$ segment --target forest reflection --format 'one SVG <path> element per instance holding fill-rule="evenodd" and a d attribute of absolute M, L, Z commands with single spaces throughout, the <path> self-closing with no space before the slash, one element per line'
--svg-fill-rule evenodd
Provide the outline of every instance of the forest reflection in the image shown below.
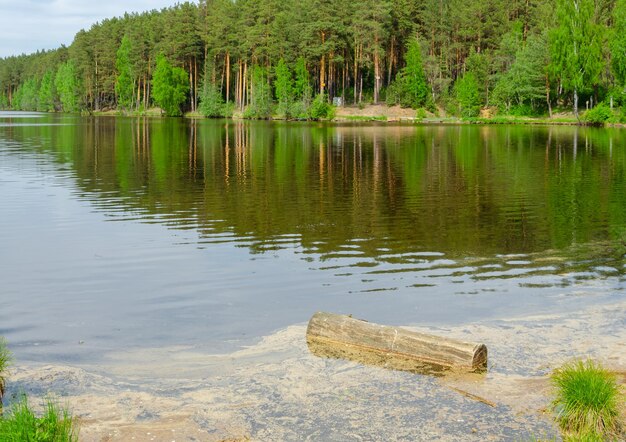
<path fill-rule="evenodd" d="M 114 219 L 163 223 L 176 228 L 197 230 L 200 244 L 223 241 L 240 243 L 258 253 L 293 246 L 324 257 L 357 255 L 381 260 L 406 262 L 427 256 L 445 256 L 451 259 L 485 258 L 513 254 L 576 255 L 580 261 L 592 259 L 596 266 L 599 260 L 622 270 L 623 243 L 626 230 L 626 135 L 620 130 L 563 127 L 363 125 L 327 125 L 307 123 L 259 122 L 100 117 L 79 119 L 68 125 L 9 126 L 1 129 L 7 137 L 54 155 L 58 162 L 72 165 L 83 196 Z"/>

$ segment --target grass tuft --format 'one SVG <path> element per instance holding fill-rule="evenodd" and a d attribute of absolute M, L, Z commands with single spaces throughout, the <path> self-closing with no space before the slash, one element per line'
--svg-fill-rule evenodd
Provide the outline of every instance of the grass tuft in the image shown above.
<path fill-rule="evenodd" d="M 0 337 L 0 410 L 2 410 L 2 400 L 5 392 L 7 371 L 9 366 L 12 361 L 12 355 L 10 351 L 7 346 L 6 341 L 3 337 Z"/>
<path fill-rule="evenodd" d="M 557 420 L 564 434 L 565 440 L 588 441 L 600 441 L 617 435 L 620 431 L 619 410 L 621 396 L 615 375 L 606 370 L 599 364 L 592 361 L 578 361 L 566 365 L 555 371 L 552 377 L 552 381 L 556 388 L 556 398 L 553 403 L 554 409 L 557 414 Z"/>
<path fill-rule="evenodd" d="M 39 417 L 33 412 L 28 403 L 27 397 L 23 396 L 18 402 L 12 405 L 10 411 L 2 418 L 0 418 L 0 440 L 4 442 L 18 442 L 27 441 L 50 442 L 74 442 L 78 441 L 78 431 L 72 417 L 66 409 L 62 409 L 51 400 L 47 401 L 43 415 Z"/>

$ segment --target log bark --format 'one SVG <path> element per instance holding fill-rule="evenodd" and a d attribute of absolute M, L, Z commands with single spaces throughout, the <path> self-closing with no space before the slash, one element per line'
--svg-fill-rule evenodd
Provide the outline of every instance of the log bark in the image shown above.
<path fill-rule="evenodd" d="M 472 343 L 410 331 L 405 329 L 371 323 L 343 315 L 318 312 L 309 321 L 307 332 L 307 341 L 311 350 L 316 354 L 329 357 L 336 357 L 352 359 L 369 364 L 387 366 L 391 368 L 417 372 L 438 371 L 445 369 L 455 369 L 465 371 L 485 371 L 487 366 L 487 349 L 484 344 Z"/>

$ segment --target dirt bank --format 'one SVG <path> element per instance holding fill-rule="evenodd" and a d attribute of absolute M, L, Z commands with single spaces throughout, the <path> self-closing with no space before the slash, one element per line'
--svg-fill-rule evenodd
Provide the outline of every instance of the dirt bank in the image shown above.
<path fill-rule="evenodd" d="M 375 105 L 367 105 L 362 107 L 354 106 L 336 107 L 335 119 L 340 121 L 361 118 L 365 119 L 369 118 L 390 121 L 399 121 L 403 120 L 410 121 L 414 120 L 416 116 L 416 110 L 407 108 L 403 108 L 399 106 Z"/>

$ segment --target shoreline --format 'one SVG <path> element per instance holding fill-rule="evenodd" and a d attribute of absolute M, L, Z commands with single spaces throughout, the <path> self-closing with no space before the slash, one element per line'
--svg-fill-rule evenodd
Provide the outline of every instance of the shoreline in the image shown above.
<path fill-rule="evenodd" d="M 264 120 L 245 118 L 239 113 L 229 117 L 213 118 L 204 116 L 197 112 L 188 112 L 179 117 L 166 117 L 159 108 L 153 108 L 143 111 L 130 111 L 114 110 L 83 112 L 79 115 L 99 117 L 119 117 L 136 118 L 140 117 L 153 118 L 182 118 L 195 120 L 212 119 L 220 119 L 238 121 L 275 121 L 291 123 L 313 122 L 334 123 L 367 123 L 390 124 L 406 124 L 419 126 L 434 125 L 447 125 L 451 126 L 466 125 L 508 125 L 531 126 L 571 126 L 605 128 L 626 128 L 626 123 L 606 123 L 602 125 L 587 124 L 568 114 L 560 114 L 556 117 L 517 117 L 508 115 L 488 117 L 465 118 L 446 116 L 435 116 L 431 114 L 424 117 L 415 116 L 416 110 L 396 106 L 390 107 L 383 105 L 368 105 L 362 108 L 350 106 L 336 108 L 336 114 L 332 119 L 314 120 L 308 120 L 288 119 L 275 116 Z M 38 112 L 14 111 L 18 112 L 47 114 L 46 112 Z M 65 114 L 61 112 L 48 112 L 49 114 Z M 14 112 L 9 109 L 2 112 Z"/>
<path fill-rule="evenodd" d="M 590 125 L 580 121 L 571 114 L 558 114 L 554 117 L 518 117 L 506 115 L 489 117 L 464 118 L 449 116 L 436 116 L 430 113 L 423 117 L 416 117 L 416 109 L 402 108 L 398 106 L 374 105 L 367 105 L 362 107 L 354 106 L 337 107 L 335 117 L 329 120 L 318 120 L 327 123 L 371 123 L 392 124 L 403 123 L 417 125 L 519 125 L 546 126 L 571 126 L 609 128 L 626 128 L 626 123 L 606 123 L 602 126 Z M 153 108 L 146 111 L 136 112 L 127 112 L 115 110 L 92 112 L 88 115 L 100 116 L 147 117 L 165 117 L 158 108 Z M 280 118 L 275 116 L 266 120 L 248 119 L 239 114 L 230 117 L 216 118 L 237 121 L 245 120 L 250 121 L 314 122 L 317 120 L 301 120 Z M 189 119 L 212 119 L 197 112 L 187 112 L 181 117 Z"/>

